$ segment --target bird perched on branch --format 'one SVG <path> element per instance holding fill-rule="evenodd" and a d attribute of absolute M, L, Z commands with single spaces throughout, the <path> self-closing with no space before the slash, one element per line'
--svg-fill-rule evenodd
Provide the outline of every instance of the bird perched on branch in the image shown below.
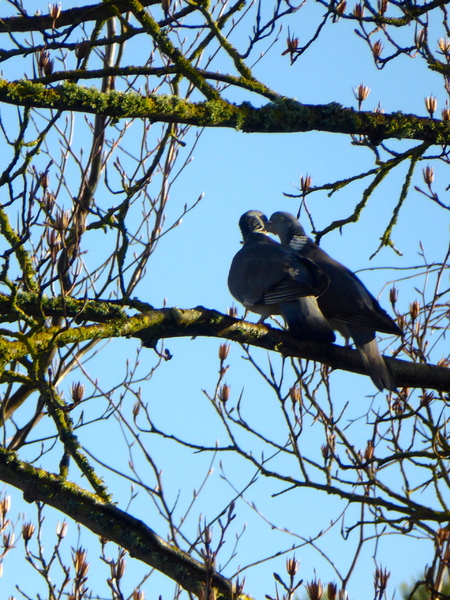
<path fill-rule="evenodd" d="M 396 387 L 393 379 L 379 351 L 376 339 L 376 331 L 390 334 L 401 335 L 402 331 L 367 289 L 358 277 L 346 267 L 332 258 L 307 236 L 299 221 L 290 213 L 278 211 L 272 215 L 267 228 L 279 236 L 281 243 L 295 251 L 299 257 L 307 258 L 329 277 L 329 285 L 318 298 L 318 306 L 332 328 L 340 332 L 347 340 L 351 337 L 360 353 L 367 371 L 376 387 L 380 390 L 387 389 L 395 392 Z"/>
<path fill-rule="evenodd" d="M 228 287 L 234 298 L 244 305 L 247 309 L 260 315 L 259 324 L 271 315 L 283 315 L 293 336 L 300 341 L 309 341 L 332 342 L 336 339 L 332 329 L 318 307 L 316 298 L 326 290 L 329 282 L 327 276 L 307 258 L 299 257 L 297 253 L 275 241 L 267 233 L 267 217 L 259 211 L 251 210 L 241 216 L 239 223 L 243 238 L 243 246 L 233 258 L 228 277 Z"/>

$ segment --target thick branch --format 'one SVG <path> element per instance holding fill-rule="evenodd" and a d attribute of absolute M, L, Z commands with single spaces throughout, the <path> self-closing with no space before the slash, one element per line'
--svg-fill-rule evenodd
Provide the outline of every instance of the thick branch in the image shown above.
<path fill-rule="evenodd" d="M 160 95 L 143 96 L 135 93 L 113 91 L 103 94 L 95 88 L 87 88 L 71 83 L 51 88 L 24 80 L 11 82 L 0 78 L 0 101 L 19 106 L 75 111 L 112 117 L 116 119 L 127 118 L 147 118 L 153 122 L 181 123 L 202 127 L 224 127 L 238 129 L 248 133 L 287 133 L 319 131 L 367 136 L 375 144 L 390 138 L 422 140 L 432 144 L 446 145 L 450 143 L 450 122 L 437 120 L 398 112 L 389 114 L 356 111 L 351 108 L 345 108 L 335 102 L 325 105 L 306 105 L 291 99 L 281 99 L 258 108 L 246 102 L 236 105 L 219 98 L 199 103 L 193 103 L 176 96 Z"/>
<path fill-rule="evenodd" d="M 0 448 L 0 479 L 23 491 L 24 497 L 28 502 L 39 501 L 51 506 L 80 523 L 96 534 L 114 542 L 128 551 L 130 555 L 162 572 L 193 594 L 201 596 L 207 576 L 205 567 L 189 555 L 166 542 L 144 523 L 113 505 L 102 501 L 99 497 L 89 493 L 75 484 L 61 480 L 58 476 L 20 461 L 15 454 Z M 212 585 L 217 591 L 217 599 L 233 599 L 233 587 L 230 581 L 216 573 L 211 575 Z"/>
<path fill-rule="evenodd" d="M 26 32 L 52 30 L 54 25 L 58 28 L 76 25 L 90 21 L 105 20 L 116 15 L 117 11 L 123 13 L 129 9 L 127 0 L 110 0 L 91 5 L 73 8 L 61 11 L 60 15 L 56 21 L 50 14 L 44 15 L 23 15 L 0 19 L 0 33 L 19 32 Z M 160 0 L 141 0 L 141 5 L 146 6 L 160 4 Z"/>
<path fill-rule="evenodd" d="M 297 342 L 288 332 L 239 320 L 201 306 L 194 309 L 182 309 L 172 308 L 152 310 L 133 317 L 126 317 L 123 312 L 119 318 L 106 319 L 108 302 L 81 301 L 73 299 L 65 299 L 63 306 L 60 299 L 41 299 L 31 311 L 32 294 L 25 295 L 29 313 L 45 314 L 49 316 L 64 316 L 86 320 L 97 321 L 94 325 L 58 329 L 54 327 L 37 333 L 23 342 L 3 339 L 0 345 L 0 362 L 3 366 L 12 360 L 17 360 L 30 353 L 30 348 L 39 355 L 47 351 L 56 343 L 61 346 L 96 339 L 105 339 L 117 337 L 137 337 L 148 347 L 155 347 L 158 340 L 179 337 L 204 336 L 230 340 L 278 352 L 283 355 L 322 362 L 334 369 L 341 369 L 366 375 L 366 371 L 360 355 L 357 351 L 335 345 Z M 450 393 L 450 369 L 431 365 L 419 364 L 386 357 L 387 363 L 398 387 L 426 388 Z M 0 295 L 0 313 L 12 308 Z M 19 297 L 18 303 L 26 302 Z"/>

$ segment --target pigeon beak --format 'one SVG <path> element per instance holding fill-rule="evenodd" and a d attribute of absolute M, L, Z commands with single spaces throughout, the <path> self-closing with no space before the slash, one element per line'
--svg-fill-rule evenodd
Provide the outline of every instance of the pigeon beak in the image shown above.
<path fill-rule="evenodd" d="M 266 229 L 269 233 L 276 234 L 276 232 L 271 221 L 267 221 L 266 224 Z"/>

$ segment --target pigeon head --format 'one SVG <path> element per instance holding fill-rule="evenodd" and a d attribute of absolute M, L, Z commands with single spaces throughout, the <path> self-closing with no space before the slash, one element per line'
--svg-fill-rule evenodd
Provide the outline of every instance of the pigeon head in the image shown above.
<path fill-rule="evenodd" d="M 274 234 L 278 235 L 282 244 L 288 245 L 293 238 L 296 237 L 306 238 L 306 234 L 305 231 L 295 216 L 287 212 L 279 211 L 274 213 L 273 213 L 268 224 L 268 230 Z"/>
<path fill-rule="evenodd" d="M 239 221 L 239 226 L 244 240 L 252 234 L 257 233 L 267 234 L 268 232 L 267 225 L 268 227 L 268 220 L 266 216 L 260 211 L 254 210 L 250 210 L 242 215 Z"/>

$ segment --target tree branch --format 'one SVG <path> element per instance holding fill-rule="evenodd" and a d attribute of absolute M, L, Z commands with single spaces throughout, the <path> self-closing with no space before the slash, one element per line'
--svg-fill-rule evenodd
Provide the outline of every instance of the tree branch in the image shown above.
<path fill-rule="evenodd" d="M 0 102 L 29 107 L 65 110 L 108 116 L 118 119 L 125 118 L 147 118 L 153 122 L 181 123 L 201 127 L 224 127 L 236 129 L 249 133 L 291 133 L 318 131 L 367 136 L 375 145 L 387 139 L 412 139 L 425 141 L 431 144 L 445 145 L 450 143 L 450 122 L 397 112 L 389 114 L 358 111 L 333 103 L 325 105 L 306 105 L 292 99 L 284 98 L 257 108 L 246 102 L 236 105 L 219 98 L 198 103 L 193 103 L 176 96 L 164 95 L 150 95 L 146 97 L 135 93 L 114 91 L 103 93 L 94 88 L 87 88 L 71 83 L 51 88 L 25 80 L 10 82 L 0 78 Z"/>
<path fill-rule="evenodd" d="M 71 298 L 40 298 L 31 294 L 19 294 L 15 300 L 19 308 L 30 315 L 63 316 L 80 321 L 88 320 L 96 324 L 67 328 L 54 327 L 39 331 L 24 341 L 11 341 L 4 338 L 0 345 L 0 362 L 3 366 L 11 360 L 17 360 L 30 353 L 30 344 L 37 355 L 46 352 L 55 343 L 60 346 L 95 339 L 105 339 L 119 337 L 138 337 L 144 346 L 154 348 L 159 340 L 177 337 L 205 336 L 226 339 L 280 353 L 285 356 L 296 357 L 321 362 L 334 369 L 340 369 L 365 375 L 367 374 L 359 352 L 337 345 L 306 342 L 299 343 L 287 332 L 264 325 L 249 323 L 200 306 L 193 309 L 168 308 L 151 310 L 129 318 L 116 306 L 110 306 L 109 301 L 99 302 L 78 300 Z M 450 393 L 450 369 L 433 365 L 419 364 L 386 357 L 386 361 L 398 387 L 427 388 Z M 11 308 L 11 301 L 5 296 L 0 296 L 0 314 L 8 315 Z"/>
<path fill-rule="evenodd" d="M 56 21 L 50 14 L 44 15 L 23 15 L 0 19 L 0 33 L 24 32 L 52 30 L 55 25 L 59 28 L 68 26 L 72 27 L 82 23 L 92 21 L 105 20 L 116 15 L 117 11 L 121 13 L 125 12 L 129 10 L 128 2 L 125 0 L 106 0 L 103 2 L 88 6 L 76 7 L 62 11 Z M 148 6 L 160 4 L 160 0 L 141 0 L 142 6 Z"/>
<path fill-rule="evenodd" d="M 208 577 L 217 593 L 217 599 L 234 599 L 232 582 L 217 573 L 207 573 L 205 566 L 183 551 L 167 543 L 142 521 L 121 510 L 112 504 L 104 502 L 97 496 L 86 491 L 72 482 L 66 482 L 57 476 L 42 469 L 38 469 L 18 459 L 16 454 L 0 448 L 0 479 L 23 491 L 25 500 L 29 502 L 39 501 L 55 508 L 86 527 L 95 534 L 102 536 L 126 549 L 131 556 L 153 567 L 168 576 L 188 591 L 200 597 Z M 249 598 L 241 595 L 240 598 Z"/>

